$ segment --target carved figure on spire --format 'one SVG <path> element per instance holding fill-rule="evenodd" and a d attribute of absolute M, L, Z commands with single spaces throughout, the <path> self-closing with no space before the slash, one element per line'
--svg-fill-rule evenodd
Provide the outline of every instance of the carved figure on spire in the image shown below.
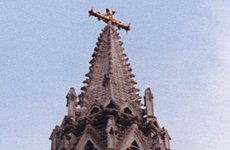
<path fill-rule="evenodd" d="M 117 126 L 116 128 L 115 118 L 113 116 L 109 116 L 111 117 L 108 119 L 106 130 L 107 136 L 107 144 L 108 148 L 114 148 L 116 144 L 116 135 L 118 131 Z"/>
<path fill-rule="evenodd" d="M 112 11 L 107 8 L 106 9 L 106 14 L 103 14 L 99 12 L 94 12 L 93 7 L 92 9 L 88 11 L 90 17 L 91 16 L 98 17 L 96 18 L 100 21 L 101 20 L 108 24 L 110 24 L 114 26 L 118 27 L 118 29 L 122 29 L 121 28 L 127 31 L 131 30 L 130 29 L 130 25 L 126 25 L 121 22 L 122 21 L 117 21 L 117 20 L 113 18 L 113 16 L 115 13 L 115 11 Z"/>

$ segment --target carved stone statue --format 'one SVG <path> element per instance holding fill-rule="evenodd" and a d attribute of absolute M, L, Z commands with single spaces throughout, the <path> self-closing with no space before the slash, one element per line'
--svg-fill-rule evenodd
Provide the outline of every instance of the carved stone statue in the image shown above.
<path fill-rule="evenodd" d="M 70 88 L 70 89 L 66 97 L 67 98 L 67 102 L 66 106 L 68 107 L 68 116 L 74 119 L 75 117 L 75 112 L 76 98 L 77 98 L 76 93 L 74 88 Z"/>
<path fill-rule="evenodd" d="M 115 147 L 116 143 L 116 138 L 117 130 L 119 129 L 117 129 L 115 121 L 113 116 L 111 116 L 108 120 L 106 129 L 107 137 L 107 144 L 108 148 L 112 148 Z"/>

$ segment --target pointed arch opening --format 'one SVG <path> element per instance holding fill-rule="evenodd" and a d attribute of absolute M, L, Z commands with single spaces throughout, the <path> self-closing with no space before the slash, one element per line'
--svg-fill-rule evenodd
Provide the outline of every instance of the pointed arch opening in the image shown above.
<path fill-rule="evenodd" d="M 132 112 L 127 106 L 125 109 L 124 107 L 124 112 L 127 114 L 132 114 Z"/>
<path fill-rule="evenodd" d="M 125 150 L 140 150 L 140 148 L 136 141 L 134 140 L 130 146 L 131 147 L 129 147 Z"/>
<path fill-rule="evenodd" d="M 117 106 L 112 102 L 110 103 L 105 107 L 112 109 L 117 109 Z"/>
<path fill-rule="evenodd" d="M 95 107 L 91 110 L 90 114 L 94 114 L 99 112 L 99 108 L 98 107 Z"/>
<path fill-rule="evenodd" d="M 99 104 L 95 103 L 92 105 L 91 105 L 90 109 L 88 111 L 88 115 L 93 115 L 98 113 L 101 112 L 101 108 L 100 108 Z"/>
<path fill-rule="evenodd" d="M 85 144 L 84 150 L 98 150 L 93 143 L 89 140 L 88 142 L 87 140 L 86 146 Z"/>
<path fill-rule="evenodd" d="M 109 134 L 113 135 L 115 133 L 112 127 L 109 132 Z"/>

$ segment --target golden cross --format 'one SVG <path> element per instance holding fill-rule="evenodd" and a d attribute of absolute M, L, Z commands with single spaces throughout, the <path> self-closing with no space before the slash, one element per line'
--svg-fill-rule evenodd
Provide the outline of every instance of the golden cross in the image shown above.
<path fill-rule="evenodd" d="M 114 19 L 113 16 L 115 13 L 115 11 L 112 11 L 107 8 L 106 9 L 106 14 L 102 14 L 99 12 L 94 12 L 93 9 L 92 9 L 88 11 L 89 15 L 89 16 L 93 16 L 98 17 L 96 18 L 100 21 L 101 20 L 108 24 L 113 25 L 118 27 L 118 29 L 122 28 L 127 31 L 131 30 L 130 29 L 130 25 L 126 25 L 121 22 Z"/>

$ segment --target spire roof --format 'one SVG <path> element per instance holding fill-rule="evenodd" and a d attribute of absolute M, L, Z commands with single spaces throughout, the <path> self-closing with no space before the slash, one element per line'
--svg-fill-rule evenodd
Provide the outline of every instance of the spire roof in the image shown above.
<path fill-rule="evenodd" d="M 153 98 L 154 98 L 150 89 L 146 89 L 144 97 L 144 107 L 140 107 L 140 96 L 136 93 L 139 91 L 134 85 L 138 83 L 133 80 L 132 70 L 128 63 L 128 59 L 122 47 L 122 43 L 116 29 L 125 25 L 115 20 L 114 21 L 111 15 L 115 13 L 108 10 L 106 15 L 103 15 L 99 12 L 95 13 L 92 9 L 89 13 L 108 23 L 102 31 L 97 42 L 90 63 L 89 73 L 86 74 L 87 78 L 83 83 L 86 84 L 81 88 L 82 92 L 77 98 L 75 90 L 72 87 L 67 95 L 68 114 L 64 119 L 60 127 L 56 126 L 51 135 L 52 144 L 51 148 L 52 150 L 61 149 L 99 149 L 103 150 L 108 149 L 141 149 L 145 150 L 154 149 L 169 150 L 170 148 L 169 142 L 170 137 L 166 129 L 160 127 L 154 114 L 153 107 Z M 80 106 L 77 106 L 77 99 Z"/>
<path fill-rule="evenodd" d="M 81 88 L 83 91 L 81 95 L 80 105 L 88 107 L 92 102 L 96 102 L 101 105 L 106 106 L 112 103 L 116 106 L 120 106 L 128 102 L 130 105 L 137 106 L 140 102 L 140 97 L 136 92 L 140 90 L 133 86 L 138 83 L 133 80 L 134 75 L 131 73 L 132 69 L 130 68 L 130 64 L 128 63 L 128 59 L 122 47 L 122 43 L 119 39 L 121 38 L 112 25 L 106 25 L 102 32 L 98 38 L 97 45 L 92 56 L 92 60 L 90 62 L 91 65 L 89 69 L 90 71 L 86 75 L 88 78 L 84 81 L 85 85 Z"/>

